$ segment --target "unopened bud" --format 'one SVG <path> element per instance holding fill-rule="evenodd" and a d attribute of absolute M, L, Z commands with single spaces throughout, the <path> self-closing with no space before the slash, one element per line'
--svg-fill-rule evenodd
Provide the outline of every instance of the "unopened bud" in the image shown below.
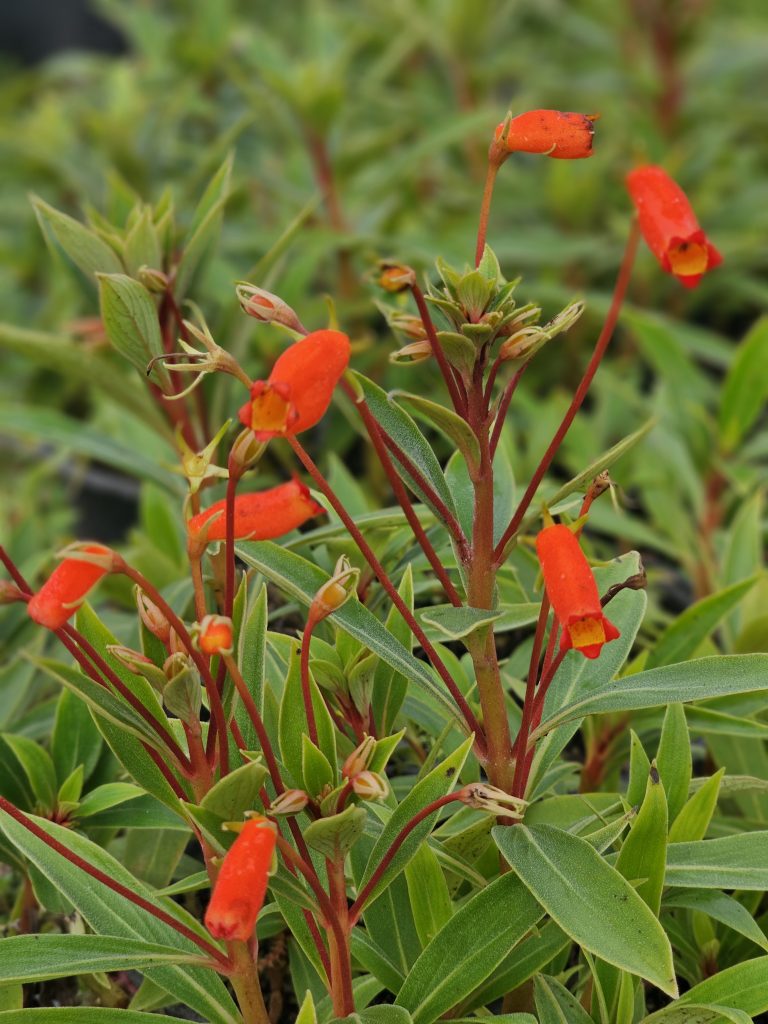
<path fill-rule="evenodd" d="M 171 680 L 192 666 L 193 662 L 187 654 L 181 651 L 177 651 L 170 655 L 165 661 L 163 665 L 162 670 L 167 680 Z"/>
<path fill-rule="evenodd" d="M 159 269 L 150 267 L 146 265 L 142 265 L 138 270 L 138 279 L 150 292 L 161 293 L 167 291 L 170 282 L 168 275 Z"/>
<path fill-rule="evenodd" d="M 131 672 L 144 678 L 156 689 L 161 692 L 164 688 L 167 678 L 164 672 L 147 657 L 142 653 L 122 645 L 113 644 L 107 646 L 107 650 L 117 661 Z"/>
<path fill-rule="evenodd" d="M 423 361 L 430 358 L 432 354 L 432 348 L 429 340 L 419 340 L 411 343 L 392 353 L 389 358 L 390 362 L 396 365 L 401 364 L 411 364 Z"/>
<path fill-rule="evenodd" d="M 389 783 L 381 774 L 366 770 L 353 777 L 351 781 L 354 793 L 364 800 L 382 800 L 386 798 L 389 793 Z"/>
<path fill-rule="evenodd" d="M 368 769 L 376 747 L 376 739 L 372 736 L 366 736 L 363 740 L 347 758 L 342 767 L 342 776 L 345 778 L 351 778 Z"/>
<path fill-rule="evenodd" d="M 19 588 L 11 582 L 6 580 L 0 580 L 0 605 L 9 604 L 17 602 L 24 599 L 24 596 Z"/>
<path fill-rule="evenodd" d="M 230 475 L 238 479 L 259 461 L 267 447 L 268 442 L 258 441 L 253 430 L 249 429 L 244 429 L 235 440 L 230 450 L 228 463 Z"/>
<path fill-rule="evenodd" d="M 415 341 L 419 341 L 427 339 L 427 332 L 421 319 L 413 314 L 403 313 L 397 311 L 389 314 L 388 321 L 390 326 L 394 329 Z"/>
<path fill-rule="evenodd" d="M 270 815 L 283 816 L 289 816 L 297 814 L 304 810 L 308 804 L 309 800 L 307 793 L 299 789 L 287 789 L 272 802 L 269 809 Z"/>
<path fill-rule="evenodd" d="M 231 654 L 233 647 L 233 633 L 232 620 L 224 616 L 211 614 L 204 617 L 193 632 L 193 641 L 199 650 L 203 653 L 210 656 L 220 654 Z"/>
<path fill-rule="evenodd" d="M 168 646 L 172 655 L 179 655 L 188 656 L 188 650 L 185 644 L 181 639 L 175 629 L 171 628 L 169 634 L 169 639 Z"/>
<path fill-rule="evenodd" d="M 511 796 L 499 788 L 483 783 L 474 783 L 464 787 L 456 792 L 456 797 L 467 806 L 484 811 L 497 816 L 522 818 L 527 804 L 524 800 Z"/>
<path fill-rule="evenodd" d="M 384 261 L 379 264 L 380 273 L 377 282 L 380 287 L 389 293 L 398 293 L 412 287 L 416 284 L 416 274 L 412 267 L 396 262 Z"/>
<path fill-rule="evenodd" d="M 147 596 L 143 591 L 136 587 L 136 600 L 139 615 L 146 629 L 165 645 L 169 644 L 171 628 L 167 618 L 160 610 Z"/>
<path fill-rule="evenodd" d="M 346 556 L 341 556 L 336 563 L 334 574 L 316 593 L 313 599 L 310 610 L 316 621 L 326 617 L 340 608 L 355 592 L 360 570 L 352 566 Z"/>
<path fill-rule="evenodd" d="M 239 282 L 236 287 L 236 293 L 242 309 L 246 314 L 263 323 L 276 323 L 300 334 L 307 335 L 307 331 L 294 310 L 281 297 L 246 282 Z"/>
<path fill-rule="evenodd" d="M 609 471 L 605 470 L 596 476 L 592 481 L 589 486 L 584 499 L 592 502 L 612 487 L 612 482 Z"/>

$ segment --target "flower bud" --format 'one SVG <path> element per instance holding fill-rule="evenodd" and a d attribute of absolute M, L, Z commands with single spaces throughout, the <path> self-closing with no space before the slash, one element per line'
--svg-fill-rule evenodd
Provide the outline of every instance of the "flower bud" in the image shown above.
<path fill-rule="evenodd" d="M 309 800 L 307 793 L 299 789 L 287 789 L 274 800 L 271 804 L 269 810 L 270 815 L 281 816 L 289 816 L 298 814 L 305 809 L 308 804 Z"/>
<path fill-rule="evenodd" d="M 351 780 L 354 793 L 364 800 L 382 800 L 386 798 L 389 793 L 389 784 L 385 777 L 377 773 L 366 770 L 354 776 Z"/>
<path fill-rule="evenodd" d="M 389 361 L 396 365 L 411 365 L 429 359 L 432 354 L 432 348 L 430 342 L 427 339 L 415 341 L 390 354 Z"/>
<path fill-rule="evenodd" d="M 229 473 L 238 480 L 259 461 L 267 447 L 267 443 L 257 440 L 252 430 L 244 428 L 235 440 L 230 450 L 228 462 Z"/>
<path fill-rule="evenodd" d="M 278 296 L 254 285 L 241 281 L 236 287 L 236 293 L 242 309 L 246 314 L 263 323 L 276 323 L 300 334 L 308 333 L 293 309 Z"/>
<path fill-rule="evenodd" d="M 542 154 L 557 159 L 575 159 L 586 158 L 592 155 L 593 148 L 594 122 L 599 116 L 553 110 L 533 110 L 508 119 L 496 128 L 496 142 L 504 141 L 508 152 L 522 152 Z"/>
<path fill-rule="evenodd" d="M 150 291 L 156 293 L 162 293 L 168 290 L 170 281 L 168 275 L 159 269 L 150 267 L 146 265 L 139 266 L 137 275 L 140 282 Z"/>
<path fill-rule="evenodd" d="M 310 614 L 315 621 L 319 621 L 339 609 L 356 591 L 356 585 L 361 571 L 357 568 L 352 566 L 346 556 L 342 555 L 337 561 L 333 576 L 319 588 L 314 597 L 310 609 Z"/>
<path fill-rule="evenodd" d="M 10 581 L 4 580 L 0 580 L 0 605 L 9 604 L 17 602 L 24 599 L 24 595 L 18 587 Z"/>
<path fill-rule="evenodd" d="M 135 588 L 135 593 L 138 611 L 140 617 L 147 630 L 165 645 L 169 645 L 171 628 L 167 618 L 139 587 Z"/>
<path fill-rule="evenodd" d="M 363 740 L 347 758 L 342 767 L 342 777 L 347 778 L 351 778 L 368 769 L 376 747 L 376 739 L 372 736 L 366 736 Z"/>
<path fill-rule="evenodd" d="M 187 653 L 180 650 L 173 653 L 167 658 L 163 664 L 162 670 L 167 680 L 170 681 L 189 668 L 194 664 Z"/>
<path fill-rule="evenodd" d="M 233 647 L 233 633 L 232 620 L 224 616 L 211 614 L 204 617 L 195 630 L 193 635 L 196 646 L 203 653 L 210 656 L 221 654 L 231 654 Z"/>
<path fill-rule="evenodd" d="M 382 261 L 379 266 L 380 272 L 377 282 L 379 286 L 386 291 L 392 293 L 402 292 L 416 284 L 416 275 L 414 270 L 407 265 L 396 262 Z"/>
<path fill-rule="evenodd" d="M 467 806 L 500 816 L 522 818 L 527 805 L 526 801 L 512 796 L 499 788 L 483 783 L 473 783 L 457 791 L 455 795 Z"/>
<path fill-rule="evenodd" d="M 163 670 L 142 653 L 118 644 L 109 644 L 106 648 L 109 653 L 129 671 L 146 679 L 159 692 L 163 691 L 167 678 Z"/>

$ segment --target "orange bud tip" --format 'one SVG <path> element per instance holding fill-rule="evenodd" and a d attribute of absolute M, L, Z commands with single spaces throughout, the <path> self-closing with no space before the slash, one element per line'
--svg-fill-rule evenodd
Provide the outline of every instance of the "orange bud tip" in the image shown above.
<path fill-rule="evenodd" d="M 203 618 L 199 624 L 197 632 L 197 644 L 201 652 L 209 656 L 231 653 L 233 648 L 233 631 L 232 620 L 228 617 L 216 615 L 208 615 Z"/>
<path fill-rule="evenodd" d="M 525 152 L 545 155 L 557 159 L 579 159 L 591 157 L 593 149 L 594 123 L 600 115 L 550 110 L 533 110 L 521 114 L 499 125 L 496 130 L 495 138 L 498 142 L 506 132 L 506 145 L 508 152 Z"/>

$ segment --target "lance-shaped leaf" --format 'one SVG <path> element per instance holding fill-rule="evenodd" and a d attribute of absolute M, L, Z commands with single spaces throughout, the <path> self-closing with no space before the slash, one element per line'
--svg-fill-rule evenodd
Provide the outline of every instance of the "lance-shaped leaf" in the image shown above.
<path fill-rule="evenodd" d="M 467 421 L 451 410 L 429 399 L 403 391 L 394 391 L 390 393 L 390 399 L 396 399 L 399 405 L 404 402 L 411 406 L 417 415 L 428 422 L 455 444 L 469 464 L 474 466 L 478 464 L 480 456 L 478 441 Z"/>
<path fill-rule="evenodd" d="M 675 843 L 668 845 L 666 884 L 673 887 L 736 889 L 759 891 L 768 890 L 768 831 L 754 831 L 696 842 Z"/>
<path fill-rule="evenodd" d="M 694 986 L 683 995 L 680 1001 L 681 1005 L 696 1004 L 715 1004 L 728 1009 L 740 1010 L 752 1017 L 768 1011 L 768 955 L 745 961 L 723 970 Z M 651 1019 L 655 1022 L 659 1018 L 655 1015 Z"/>
<path fill-rule="evenodd" d="M 33 196 L 31 200 L 40 225 L 52 235 L 67 255 L 84 274 L 90 278 L 98 272 L 109 273 L 119 273 L 124 270 L 122 263 L 116 252 L 94 231 L 75 219 L 51 206 L 38 197 Z"/>
<path fill-rule="evenodd" d="M 668 818 L 665 792 L 658 772 L 653 765 L 649 772 L 645 797 L 629 833 L 622 846 L 616 861 L 616 868 L 629 882 L 634 883 L 637 893 L 658 917 L 664 880 L 666 855 Z"/>
<path fill-rule="evenodd" d="M 510 828 L 496 827 L 493 831 L 494 839 L 512 868 L 558 925 L 579 945 L 612 965 L 648 980 L 669 995 L 677 996 L 677 988 L 669 940 L 654 914 L 624 877 L 606 862 L 587 841 L 551 826 L 543 825 L 529 827 L 518 825 Z"/>
<path fill-rule="evenodd" d="M 151 360 L 163 353 L 163 344 L 155 302 L 147 289 L 139 282 L 123 274 L 98 274 L 101 315 L 107 335 L 112 345 L 144 375 Z M 165 392 L 169 388 L 169 377 L 162 364 L 155 364 L 152 374 L 153 379 Z"/>

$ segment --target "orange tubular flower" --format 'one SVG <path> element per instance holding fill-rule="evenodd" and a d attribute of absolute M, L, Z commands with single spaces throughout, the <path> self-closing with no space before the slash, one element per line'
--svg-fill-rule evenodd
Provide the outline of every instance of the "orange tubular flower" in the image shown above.
<path fill-rule="evenodd" d="M 699 223 L 684 191 L 661 167 L 650 165 L 636 168 L 625 177 L 628 191 L 638 213 L 640 229 L 647 244 L 665 272 L 672 274 L 687 288 L 696 288 L 704 274 L 718 266 L 722 261 L 722 256 L 707 238 Z"/>
<path fill-rule="evenodd" d="M 234 504 L 234 539 L 268 540 L 279 537 L 298 527 L 310 518 L 322 512 L 323 508 L 312 498 L 308 488 L 297 479 L 263 491 L 236 496 Z M 226 535 L 225 518 L 227 500 L 221 500 L 189 520 L 187 526 L 190 539 L 206 542 L 224 540 Z"/>
<path fill-rule="evenodd" d="M 199 624 L 197 641 L 199 649 L 205 654 L 211 656 L 219 654 L 230 654 L 233 648 L 233 629 L 232 620 L 224 616 L 211 614 L 204 617 Z"/>
<path fill-rule="evenodd" d="M 57 630 L 66 623 L 82 603 L 88 593 L 109 570 L 103 566 L 75 558 L 64 558 L 38 592 L 32 596 L 27 605 L 28 615 L 37 623 L 51 630 Z M 96 544 L 86 546 L 81 549 L 84 553 L 96 555 L 111 555 L 110 549 Z"/>
<path fill-rule="evenodd" d="M 218 939 L 248 941 L 252 935 L 266 895 L 268 876 L 272 862 L 276 841 L 274 828 L 262 817 L 254 817 L 246 821 L 236 840 L 224 857 L 210 902 L 205 915 L 205 924 L 212 936 Z"/>
<path fill-rule="evenodd" d="M 578 159 L 590 157 L 593 151 L 594 122 L 598 116 L 552 110 L 536 110 L 523 113 L 511 119 L 508 126 L 507 145 L 508 152 L 523 152 L 543 154 L 556 159 Z M 499 139 L 504 129 L 504 122 L 496 128 L 495 139 Z"/>
<path fill-rule="evenodd" d="M 537 536 L 536 545 L 547 594 L 562 628 L 561 649 L 575 648 L 591 659 L 598 657 L 604 643 L 618 638 L 621 634 L 603 613 L 597 588 L 591 569 L 574 534 L 565 525 L 553 525 L 542 530 Z"/>
<path fill-rule="evenodd" d="M 320 330 L 310 334 L 292 345 L 282 353 L 275 363 L 267 381 L 255 381 L 251 387 L 251 400 L 239 409 L 240 420 L 255 432 L 257 440 L 264 441 L 276 436 L 295 435 L 312 427 L 323 417 L 330 403 L 333 391 L 349 362 L 350 342 L 346 334 L 331 330 Z"/>

